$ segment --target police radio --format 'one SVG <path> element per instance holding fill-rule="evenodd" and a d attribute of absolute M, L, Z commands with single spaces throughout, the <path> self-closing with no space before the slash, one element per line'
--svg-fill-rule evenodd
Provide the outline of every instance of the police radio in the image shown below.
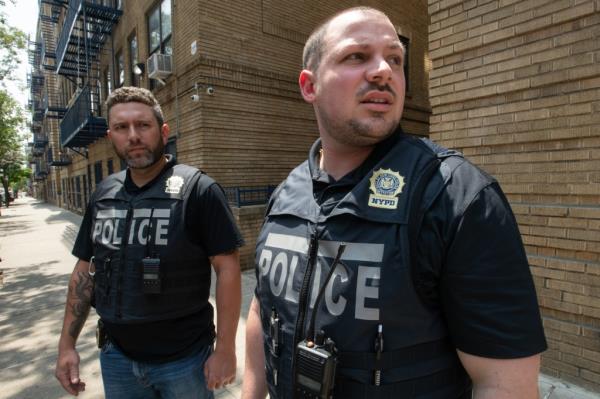
<path fill-rule="evenodd" d="M 161 277 L 160 260 L 156 255 L 154 247 L 154 238 L 152 233 L 153 229 L 153 215 L 154 209 L 151 210 L 148 232 L 146 243 L 146 257 L 142 259 L 141 263 L 142 265 L 142 292 L 145 294 L 161 294 L 161 289 L 162 281 Z"/>
<path fill-rule="evenodd" d="M 334 341 L 325 337 L 324 330 L 319 330 L 315 337 L 315 325 L 318 308 L 326 287 L 345 249 L 345 244 L 341 244 L 325 280 L 318 293 L 313 309 L 306 338 L 297 344 L 294 361 L 295 366 L 294 381 L 294 399 L 328 399 L 332 397 L 335 380 L 337 361 L 337 351 Z"/>

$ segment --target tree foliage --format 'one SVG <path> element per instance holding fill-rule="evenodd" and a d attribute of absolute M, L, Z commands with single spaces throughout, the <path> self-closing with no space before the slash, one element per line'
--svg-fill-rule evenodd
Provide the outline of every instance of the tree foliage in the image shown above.
<path fill-rule="evenodd" d="M 20 63 L 19 56 L 19 51 L 25 49 L 27 44 L 27 38 L 24 32 L 8 24 L 6 14 L 2 11 L 0 11 L 0 82 L 4 83 L 5 79 L 13 79 L 12 72 L 15 71 Z M 0 0 L 0 8 L 3 10 L 6 5 L 6 1 Z"/>
<path fill-rule="evenodd" d="M 18 103 L 4 90 L 0 88 L 0 171 L 2 183 L 4 190 L 6 206 L 8 206 L 8 190 L 11 184 L 16 182 L 21 179 L 22 173 L 20 171 L 23 167 L 24 158 L 20 145 L 21 138 L 19 135 L 19 130 L 24 122 L 23 111 Z"/>

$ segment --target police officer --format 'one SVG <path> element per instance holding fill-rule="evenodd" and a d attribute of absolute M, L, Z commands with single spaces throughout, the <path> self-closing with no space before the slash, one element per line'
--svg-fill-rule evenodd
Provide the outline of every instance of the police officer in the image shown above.
<path fill-rule="evenodd" d="M 265 398 L 267 390 L 271 398 L 426 398 L 431 399 L 484 398 L 536 398 L 540 354 L 546 347 L 535 292 L 516 222 L 497 182 L 456 153 L 403 134 L 398 127 L 403 110 L 405 87 L 403 68 L 405 51 L 391 22 L 381 11 L 359 6 L 337 14 L 315 30 L 305 45 L 299 84 L 304 99 L 314 107 L 320 135 L 310 151 L 308 160 L 293 170 L 273 194 L 257 244 L 256 259 L 257 286 L 247 321 L 246 362 L 243 399 Z"/>
<path fill-rule="evenodd" d="M 108 136 L 118 156 L 129 165 L 127 169 L 108 177 L 98 185 L 87 208 L 73 251 L 79 259 L 71 276 L 56 368 L 56 376 L 66 391 L 75 396 L 86 388 L 79 376 L 79 355 L 74 347 L 92 304 L 101 318 L 97 335 L 101 349 L 100 359 L 106 398 L 213 398 L 212 391 L 234 381 L 236 368 L 235 341 L 241 296 L 238 248 L 243 242 L 222 190 L 215 181 L 195 168 L 177 164 L 172 156 L 164 154 L 170 128 L 164 122 L 160 105 L 149 90 L 133 87 L 124 87 L 114 91 L 107 99 Z M 211 281 L 211 263 L 216 273 L 217 330 L 213 323 L 213 309 L 208 300 Z"/>

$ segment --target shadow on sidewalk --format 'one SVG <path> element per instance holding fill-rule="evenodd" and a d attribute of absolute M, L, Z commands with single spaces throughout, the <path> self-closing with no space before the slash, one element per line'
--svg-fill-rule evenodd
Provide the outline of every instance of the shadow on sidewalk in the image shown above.
<path fill-rule="evenodd" d="M 26 221 L 6 221 L 5 219 L 13 218 L 16 217 L 11 215 L 9 216 L 2 216 L 2 227 L 0 231 L 0 237 L 3 237 L 11 235 L 19 235 L 26 234 L 32 231 L 32 222 Z"/>
<path fill-rule="evenodd" d="M 66 396 L 54 378 L 54 368 L 57 344 L 61 329 L 67 285 L 69 276 L 65 274 L 47 272 L 57 261 L 50 261 L 25 267 L 4 269 L 5 280 L 0 292 L 0 367 L 3 371 L 0 378 L 0 384 L 9 390 L 0 396 L 7 399 L 42 398 L 60 398 Z M 94 350 L 80 351 L 82 365 L 97 362 L 97 355 Z M 89 330 L 82 343 L 89 342 L 86 346 L 92 347 L 93 341 Z"/>

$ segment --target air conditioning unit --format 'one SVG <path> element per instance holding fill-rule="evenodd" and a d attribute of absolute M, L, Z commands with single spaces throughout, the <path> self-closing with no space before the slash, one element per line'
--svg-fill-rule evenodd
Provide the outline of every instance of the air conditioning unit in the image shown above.
<path fill-rule="evenodd" d="M 155 78 L 162 79 L 167 77 L 172 74 L 173 70 L 172 59 L 172 55 L 162 54 L 158 53 L 154 53 L 149 57 L 147 61 L 148 75 L 149 78 Z"/>

